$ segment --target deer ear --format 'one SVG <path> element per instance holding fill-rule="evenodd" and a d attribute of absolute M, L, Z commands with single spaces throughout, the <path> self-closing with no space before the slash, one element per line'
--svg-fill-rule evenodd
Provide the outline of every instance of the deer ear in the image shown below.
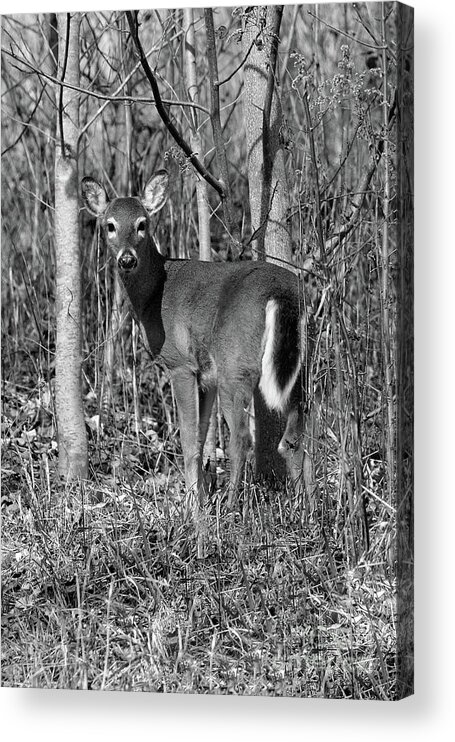
<path fill-rule="evenodd" d="M 84 177 L 81 184 L 81 187 L 84 204 L 91 213 L 97 217 L 101 216 L 105 212 L 108 202 L 107 194 L 103 186 L 96 180 L 90 177 Z"/>
<path fill-rule="evenodd" d="M 142 199 L 142 203 L 149 215 L 151 215 L 159 211 L 164 205 L 167 199 L 168 195 L 169 175 L 167 171 L 163 169 L 156 172 L 154 176 L 151 177 L 145 186 Z"/>

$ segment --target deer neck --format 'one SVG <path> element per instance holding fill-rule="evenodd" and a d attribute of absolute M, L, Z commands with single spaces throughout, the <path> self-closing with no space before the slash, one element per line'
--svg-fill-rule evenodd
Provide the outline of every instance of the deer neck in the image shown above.
<path fill-rule="evenodd" d="M 165 259 L 153 245 L 148 252 L 146 261 L 141 262 L 141 268 L 133 274 L 122 276 L 122 280 L 134 311 L 138 320 L 144 327 L 152 355 L 157 356 L 160 352 L 165 339 L 165 335 L 162 317 L 162 299 L 166 278 Z"/>

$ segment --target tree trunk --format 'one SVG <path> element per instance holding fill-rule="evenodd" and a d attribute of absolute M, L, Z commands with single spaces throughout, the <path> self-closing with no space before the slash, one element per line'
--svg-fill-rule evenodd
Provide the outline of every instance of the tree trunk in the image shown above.
<path fill-rule="evenodd" d="M 276 48 L 283 6 L 254 7 L 246 13 L 242 38 L 243 54 L 248 56 L 244 69 L 244 117 L 247 145 L 249 193 L 252 230 L 260 229 L 253 246 L 256 259 L 266 259 L 281 265 L 291 260 L 291 241 L 287 224 L 288 192 L 281 138 L 283 118 L 276 83 Z M 284 478 L 286 469 L 283 458 L 278 454 L 277 447 L 283 431 L 283 424 L 278 415 L 267 409 L 261 394 L 257 390 L 254 399 L 256 475 L 270 482 Z"/>
<path fill-rule="evenodd" d="M 114 271 L 111 280 L 111 289 L 112 301 L 111 306 L 107 308 L 108 314 L 107 330 L 104 347 L 104 372 L 102 378 L 101 401 L 101 413 L 104 418 L 110 415 L 113 401 L 112 395 L 117 365 L 116 360 L 120 356 L 121 323 L 124 304 L 124 295 L 118 273 Z M 132 159 L 131 154 L 133 123 L 131 106 L 124 102 L 116 104 L 116 131 L 117 141 L 114 153 L 114 181 L 119 195 L 125 196 L 130 194 L 132 190 Z M 119 32 L 117 36 L 118 57 L 122 60 L 121 69 L 122 78 L 126 79 L 131 57 L 131 43 L 125 44 L 125 37 L 126 23 L 124 15 L 121 15 L 117 23 Z M 138 419 L 137 400 L 135 396 L 134 400 L 136 425 Z M 131 94 L 129 81 L 124 88 L 125 94 Z"/>
<path fill-rule="evenodd" d="M 225 188 L 225 195 L 222 203 L 225 227 L 231 242 L 237 242 L 239 238 L 239 230 L 235 222 L 233 200 L 228 169 L 228 164 L 221 120 L 218 69 L 215 32 L 212 8 L 204 8 L 204 14 L 207 42 L 207 59 L 210 84 L 211 111 L 210 116 L 213 134 L 219 176 Z"/>
<path fill-rule="evenodd" d="M 86 477 L 88 469 L 87 441 L 81 392 L 81 292 L 79 242 L 79 217 L 77 152 L 79 109 L 79 95 L 70 89 L 62 88 L 58 95 L 56 156 L 55 163 L 55 233 L 56 255 L 56 317 L 57 329 L 56 352 L 56 384 L 55 389 L 59 452 L 59 473 L 68 481 Z M 73 85 L 79 85 L 79 36 L 80 14 L 58 14 L 59 54 L 58 78 Z"/>
<path fill-rule="evenodd" d="M 278 76 L 273 61 L 281 17 L 282 6 L 252 8 L 247 14 L 242 39 L 243 53 L 249 55 L 244 68 L 244 118 L 246 134 L 248 159 L 248 173 L 252 230 L 262 227 L 254 245 L 258 259 L 266 259 L 281 265 L 286 261 L 290 262 L 292 254 L 290 234 L 287 222 L 289 198 L 282 144 L 283 117 L 277 84 Z"/>
<path fill-rule="evenodd" d="M 193 11 L 191 8 L 184 8 L 184 19 L 186 32 L 185 37 L 185 76 L 188 100 L 197 101 L 199 96 L 198 91 L 196 69 L 196 48 Z M 199 256 L 201 260 L 211 261 L 210 220 L 207 193 L 207 182 L 202 178 L 197 176 L 196 185 L 199 243 Z M 192 109 L 190 113 L 191 135 L 191 145 L 192 151 L 197 153 L 202 160 L 201 145 L 197 109 Z"/>
<path fill-rule="evenodd" d="M 188 100 L 197 101 L 199 97 L 199 92 L 197 84 L 196 63 L 196 44 L 194 28 L 194 14 L 192 8 L 184 8 L 184 16 L 186 33 L 185 38 L 185 75 Z M 207 190 L 207 182 L 197 174 L 196 187 L 198 222 L 199 248 L 199 259 L 203 261 L 211 261 L 211 250 L 210 217 Z M 216 404 L 212 411 L 207 435 L 202 454 L 203 464 L 208 473 L 209 486 L 216 481 Z M 191 146 L 193 151 L 198 153 L 199 158 L 203 159 L 201 149 L 201 142 L 197 109 L 193 109 L 190 113 L 191 131 Z"/>

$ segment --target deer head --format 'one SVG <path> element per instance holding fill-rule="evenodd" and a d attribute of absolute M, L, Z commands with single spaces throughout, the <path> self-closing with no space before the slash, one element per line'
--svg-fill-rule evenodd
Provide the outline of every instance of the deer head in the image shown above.
<path fill-rule="evenodd" d="M 96 180 L 90 177 L 82 178 L 82 193 L 85 204 L 90 212 L 100 220 L 106 243 L 112 251 L 115 256 L 121 275 L 125 277 L 139 270 L 146 259 L 150 250 L 156 248 L 150 232 L 151 217 L 163 207 L 168 197 L 169 176 L 166 170 L 160 170 L 147 182 L 141 199 L 136 197 L 108 199 L 105 188 Z"/>

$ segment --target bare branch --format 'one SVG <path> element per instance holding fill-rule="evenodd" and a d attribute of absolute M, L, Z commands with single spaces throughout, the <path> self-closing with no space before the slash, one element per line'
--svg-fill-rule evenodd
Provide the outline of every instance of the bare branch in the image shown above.
<path fill-rule="evenodd" d="M 350 215 L 348 220 L 342 229 L 334 236 L 328 239 L 325 244 L 325 249 L 331 251 L 341 243 L 354 229 L 358 222 L 366 194 L 369 192 L 369 185 L 384 152 L 384 142 L 387 138 L 387 134 L 384 138 L 380 138 L 377 143 L 369 167 L 365 169 L 362 180 L 351 202 L 352 207 Z M 387 123 L 385 126 L 385 132 L 390 127 L 395 118 L 396 112 L 396 92 L 394 96 L 394 101 L 388 110 Z"/>
<path fill-rule="evenodd" d="M 106 104 L 121 102 L 139 103 L 147 105 L 157 105 L 153 98 L 146 98 L 138 96 L 122 95 L 118 94 L 124 87 L 141 65 L 139 62 L 115 90 L 113 94 L 109 95 L 78 86 L 72 85 L 38 69 L 25 59 L 22 59 L 10 51 L 3 49 L 2 52 L 37 75 L 41 78 L 59 87 L 67 88 L 89 97 L 104 101 Z M 199 103 L 190 101 L 183 101 L 176 99 L 166 99 L 162 98 L 162 103 L 167 106 L 174 106 L 194 108 L 199 110 L 208 116 L 210 113 L 209 109 Z M 102 106 L 92 119 L 83 127 L 82 132 L 83 134 L 100 114 L 106 106 Z"/>
<path fill-rule="evenodd" d="M 22 127 L 21 131 L 14 142 L 12 143 L 1 152 L 2 157 L 9 151 L 15 147 L 20 141 L 27 130 L 36 112 L 40 105 L 44 92 L 44 86 L 40 93 L 32 111 L 28 117 L 26 121 L 19 121 Z"/>
<path fill-rule="evenodd" d="M 216 153 L 216 157 L 220 174 L 225 187 L 225 198 L 223 206 L 223 211 L 228 233 L 236 241 L 237 237 L 233 212 L 233 208 L 232 195 L 230 187 L 227 160 L 220 114 L 220 105 L 218 71 L 213 13 L 211 7 L 204 9 L 204 15 L 206 30 L 208 67 L 210 83 L 211 107 L 211 121 Z"/>
<path fill-rule="evenodd" d="M 126 11 L 126 15 L 130 29 L 131 34 L 141 61 L 142 67 L 151 86 L 155 101 L 157 112 L 171 135 L 183 151 L 199 174 L 216 190 L 222 199 L 224 196 L 224 189 L 222 185 L 207 169 L 192 150 L 170 118 L 161 98 L 157 82 L 154 74 L 151 69 L 139 38 L 137 24 L 137 18 L 132 11 Z"/>
<path fill-rule="evenodd" d="M 311 11 L 307 10 L 308 14 L 320 22 L 327 27 L 339 34 L 346 37 L 351 41 L 376 50 L 379 51 L 384 51 L 384 46 L 369 43 L 365 41 L 359 39 L 349 34 L 341 29 L 330 24 L 322 18 Z M 391 53 L 389 48 L 389 53 Z"/>
<path fill-rule="evenodd" d="M 307 88 L 305 87 L 303 98 L 303 104 L 307 125 L 310 147 L 311 159 L 313 167 L 314 189 L 316 212 L 315 216 L 320 256 L 323 264 L 325 267 L 325 248 L 322 225 L 321 206 L 320 191 L 319 174 L 314 136 L 311 119 Z"/>
<path fill-rule="evenodd" d="M 259 33 L 257 38 L 252 41 L 248 50 L 244 57 L 239 64 L 229 76 L 223 80 L 217 83 L 218 87 L 220 87 L 230 81 L 235 75 L 245 64 L 250 54 L 252 49 L 256 42 L 256 40 L 259 36 Z"/>

